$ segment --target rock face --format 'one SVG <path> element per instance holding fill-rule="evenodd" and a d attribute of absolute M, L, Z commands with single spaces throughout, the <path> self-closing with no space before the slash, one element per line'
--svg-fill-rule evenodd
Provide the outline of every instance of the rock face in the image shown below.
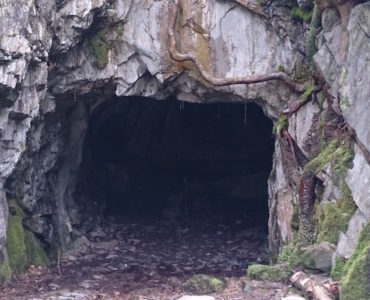
<path fill-rule="evenodd" d="M 49 245 L 55 240 L 64 245 L 93 225 L 98 209 L 92 205 L 87 208 L 83 206 L 84 200 L 76 197 L 84 140 L 92 113 L 100 104 L 109 102 L 112 97 L 141 96 L 160 100 L 173 97 L 181 101 L 206 103 L 227 102 L 254 102 L 260 105 L 268 117 L 277 123 L 282 110 L 300 96 L 282 82 L 275 80 L 257 84 L 216 87 L 202 78 L 192 63 L 176 63 L 169 55 L 168 21 L 171 1 L 139 0 L 119 0 L 111 1 L 93 0 L 38 1 L 22 0 L 16 1 L 0 0 L 0 264 L 8 257 L 5 250 L 8 212 L 7 201 L 14 199 L 20 204 L 25 214 L 24 225 Z M 196 56 L 205 70 L 219 78 L 264 74 L 281 70 L 296 78 L 304 76 L 303 52 L 307 27 L 291 19 L 285 1 L 273 1 L 263 7 L 270 20 L 255 14 L 237 1 L 201 0 L 181 1 L 182 10 L 177 19 L 176 28 L 177 47 L 180 52 Z M 339 51 L 342 28 L 335 23 L 338 14 L 333 10 L 324 13 L 325 20 L 315 61 L 324 78 L 331 84 L 331 93 L 339 99 L 345 121 L 352 126 L 366 148 L 370 150 L 370 133 L 367 123 L 370 72 L 369 53 L 369 2 L 356 6 L 352 11 L 348 27 L 349 45 L 347 59 L 342 63 Z M 292 157 L 284 157 L 281 143 L 276 139 L 273 169 L 269 181 L 269 229 L 271 250 L 276 256 L 284 243 L 293 241 L 292 218 L 297 202 L 297 189 L 300 177 Z M 367 179 L 370 175 L 369 166 L 361 149 L 355 147 L 354 165 L 346 179 L 358 208 L 349 225 L 347 232 L 340 235 L 337 254 L 346 257 L 354 250 L 358 237 L 357 228 L 369 221 L 370 192 Z M 320 125 L 319 112 L 328 108 L 313 101 L 300 109 L 289 121 L 289 132 L 310 160 L 316 155 L 312 140 L 319 144 L 313 129 Z M 340 193 L 329 192 L 324 192 L 328 201 L 337 201 Z M 340 189 L 330 178 L 326 178 L 323 186 Z M 351 240 L 350 249 L 342 249 L 346 239 Z M 310 6 L 310 1 L 298 1 L 301 6 Z"/>

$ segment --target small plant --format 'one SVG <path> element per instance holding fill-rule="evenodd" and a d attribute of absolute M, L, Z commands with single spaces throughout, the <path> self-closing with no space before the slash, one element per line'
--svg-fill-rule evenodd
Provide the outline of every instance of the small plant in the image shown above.
<path fill-rule="evenodd" d="M 283 132 L 283 130 L 287 128 L 288 122 L 288 116 L 286 115 L 282 115 L 277 123 L 274 127 L 273 129 L 273 133 L 279 136 L 281 136 Z"/>
<path fill-rule="evenodd" d="M 301 19 L 306 22 L 308 22 L 311 18 L 314 12 L 303 9 L 299 7 L 293 7 L 291 11 L 291 16 L 294 18 Z"/>
<path fill-rule="evenodd" d="M 90 40 L 90 44 L 95 63 L 98 68 L 103 69 L 107 66 L 109 58 L 108 57 L 108 53 L 110 49 L 110 47 L 107 41 L 106 40 L 106 32 L 105 30 L 101 30 L 93 36 Z"/>

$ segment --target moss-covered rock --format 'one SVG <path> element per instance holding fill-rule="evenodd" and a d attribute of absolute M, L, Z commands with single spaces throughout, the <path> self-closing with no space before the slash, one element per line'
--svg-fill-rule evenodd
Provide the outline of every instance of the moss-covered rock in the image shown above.
<path fill-rule="evenodd" d="M 338 256 L 337 258 L 336 256 L 335 262 L 332 268 L 331 272 L 331 276 L 334 280 L 338 281 L 341 279 L 343 271 L 344 266 L 346 262 L 346 259 L 342 257 Z"/>
<path fill-rule="evenodd" d="M 18 273 L 24 270 L 26 266 L 27 262 L 27 258 L 26 249 L 24 241 L 24 233 L 22 221 L 23 217 L 23 212 L 14 200 L 9 202 L 9 214 L 7 234 L 7 243 L 6 247 L 8 254 L 10 267 L 13 273 Z"/>
<path fill-rule="evenodd" d="M 44 266 L 49 264 L 49 261 L 40 243 L 31 231 L 25 230 L 22 223 L 23 219 L 23 212 L 14 199 L 8 202 L 9 208 L 9 214 L 7 234 L 7 240 L 6 249 L 7 249 L 10 272 L 16 274 L 22 272 L 31 264 Z M 6 262 L 2 270 L 7 274 L 9 273 L 7 269 Z"/>
<path fill-rule="evenodd" d="M 336 245 L 338 242 L 340 232 L 344 232 L 348 229 L 348 224 L 352 215 L 353 214 L 344 213 L 335 203 L 329 202 L 325 205 L 323 220 L 320 226 L 320 231 L 318 235 L 318 242 L 326 241 Z"/>
<path fill-rule="evenodd" d="M 325 272 L 330 272 L 332 265 L 332 257 L 335 251 L 335 245 L 327 242 L 320 242 L 322 243 L 312 245 L 304 249 L 302 249 L 300 254 L 296 256 L 295 261 L 295 265 L 302 265 L 308 269 L 312 269 L 319 270 Z"/>
<path fill-rule="evenodd" d="M 370 299 L 370 221 L 362 231 L 360 236 L 359 241 L 353 254 L 349 260 L 345 262 L 341 276 L 342 276 L 341 284 L 340 289 L 340 300 L 365 299 Z"/>
<path fill-rule="evenodd" d="M 192 277 L 186 281 L 183 285 L 183 289 L 188 292 L 195 294 L 203 295 L 204 294 L 219 293 L 226 287 L 226 283 L 223 280 L 216 277 L 207 275 L 200 274 Z"/>
<path fill-rule="evenodd" d="M 40 266 L 46 266 L 50 264 L 49 260 L 45 253 L 45 252 L 37 238 L 35 237 L 33 233 L 25 229 L 24 234 L 24 238 L 26 249 L 27 256 L 27 260 L 28 264 L 30 264 Z"/>
<path fill-rule="evenodd" d="M 7 281 L 11 279 L 12 274 L 11 269 L 7 260 L 2 263 L 0 263 L 0 282 Z"/>
<path fill-rule="evenodd" d="M 103 69 L 107 66 L 109 58 L 108 55 L 110 48 L 110 46 L 106 39 L 106 34 L 107 34 L 105 30 L 101 30 L 91 37 L 90 41 L 90 45 L 91 51 L 93 55 L 95 64 L 98 68 Z"/>
<path fill-rule="evenodd" d="M 269 265 L 253 264 L 255 265 L 250 265 L 247 270 L 247 275 L 249 279 L 261 280 L 272 281 L 283 281 L 287 279 L 288 279 L 291 274 L 286 265 Z"/>
<path fill-rule="evenodd" d="M 349 268 L 347 274 L 343 279 L 341 283 L 340 292 L 340 300 L 366 299 L 370 299 L 370 245 L 363 249 L 363 250 L 353 262 Z"/>

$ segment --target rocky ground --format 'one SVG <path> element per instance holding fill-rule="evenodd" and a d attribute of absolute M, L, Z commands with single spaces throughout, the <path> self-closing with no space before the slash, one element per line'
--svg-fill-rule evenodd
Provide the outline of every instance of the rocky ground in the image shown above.
<path fill-rule="evenodd" d="M 216 299 L 280 299 L 289 293 L 289 285 L 281 283 L 266 283 L 255 281 L 246 281 L 244 277 L 247 266 L 252 262 L 268 262 L 267 239 L 265 231 L 259 227 L 251 228 L 246 227 L 246 223 L 240 220 L 225 222 L 217 221 L 207 222 L 184 220 L 180 222 L 158 221 L 129 221 L 123 222 L 110 222 L 98 227 L 86 236 L 77 239 L 72 250 L 62 254 L 60 261 L 49 268 L 32 266 L 25 274 L 15 277 L 12 282 L 0 286 L 1 299 L 151 299 L 177 299 L 189 293 L 183 290 L 183 283 L 195 274 L 209 274 L 223 279 L 227 284 L 223 292 L 212 296 Z"/>

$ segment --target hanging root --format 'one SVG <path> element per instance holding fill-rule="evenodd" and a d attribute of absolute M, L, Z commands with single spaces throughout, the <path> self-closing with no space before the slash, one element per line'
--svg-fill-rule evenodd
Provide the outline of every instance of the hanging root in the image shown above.
<path fill-rule="evenodd" d="M 314 237 L 314 231 L 313 216 L 314 212 L 315 192 L 317 181 L 316 176 L 312 173 L 307 173 L 309 174 L 304 174 L 301 180 L 299 194 L 299 208 L 300 206 L 299 215 L 299 221 L 298 242 L 299 246 L 303 247 L 312 244 Z"/>
<path fill-rule="evenodd" d="M 218 78 L 211 75 L 202 65 L 198 58 L 194 56 L 187 54 L 183 54 L 178 51 L 177 48 L 175 36 L 176 20 L 178 15 L 179 7 L 179 0 L 173 0 L 170 11 L 168 34 L 170 43 L 169 51 L 172 58 L 173 59 L 178 62 L 190 61 L 193 62 L 203 78 L 212 84 L 216 86 L 227 86 L 237 84 L 250 84 L 264 82 L 272 80 L 279 80 L 284 82 L 291 88 L 295 91 L 299 92 L 303 92 L 305 88 L 302 84 L 297 83 L 289 77 L 286 73 L 282 72 L 275 72 L 267 74 L 251 76 L 242 77 L 222 78 Z M 249 1 L 240 1 L 246 3 Z"/>

